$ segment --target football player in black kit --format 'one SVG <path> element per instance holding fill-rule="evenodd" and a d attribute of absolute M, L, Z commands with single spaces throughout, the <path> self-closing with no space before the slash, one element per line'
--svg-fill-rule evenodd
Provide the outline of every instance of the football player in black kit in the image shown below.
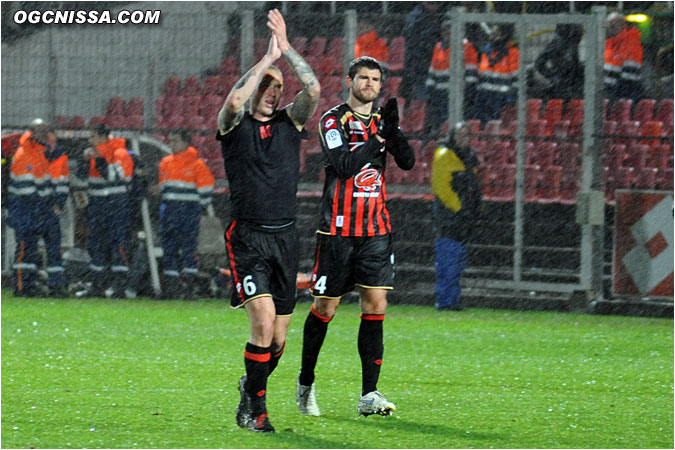
<path fill-rule="evenodd" d="M 387 291 L 393 289 L 393 269 L 394 259 L 391 240 L 391 227 L 386 203 L 387 197 L 384 177 L 387 157 L 393 157 L 398 167 L 407 171 L 415 165 L 415 154 L 398 125 L 398 106 L 395 98 L 390 99 L 383 108 L 373 112 L 373 103 L 378 97 L 383 81 L 382 67 L 377 60 L 367 56 L 358 58 L 351 62 L 346 83 L 350 93 L 348 101 L 331 109 L 322 116 L 319 125 L 323 155 L 325 160 L 325 180 L 317 242 L 316 264 L 312 277 L 312 293 L 314 300 L 305 323 L 301 370 L 297 383 L 296 402 L 301 413 L 316 416 L 320 415 L 314 388 L 314 368 L 330 322 L 343 296 L 357 287 L 360 295 L 361 322 L 358 334 L 358 347 L 362 369 L 362 390 L 357 409 L 364 417 L 372 414 L 389 415 L 397 408 L 376 389 L 383 355 L 383 323 L 387 301 Z"/>
<path fill-rule="evenodd" d="M 268 375 L 275 369 L 284 350 L 287 331 L 296 302 L 296 277 L 298 269 L 299 242 L 295 226 L 300 141 L 306 136 L 303 126 L 316 110 L 321 88 L 309 64 L 289 45 L 284 19 L 277 9 L 269 11 L 267 25 L 273 32 L 266 55 L 232 87 L 218 116 L 218 139 L 221 143 L 225 167 L 229 182 L 232 213 L 232 222 L 226 230 L 226 243 L 234 285 L 231 303 L 234 308 L 244 306 L 249 318 L 251 335 L 245 347 L 244 358 L 246 373 L 239 381 L 240 403 L 235 414 L 239 427 L 259 432 L 275 432 L 269 420 L 265 404 Z M 278 108 L 283 88 L 283 76 L 279 69 L 271 64 L 283 54 L 303 88 L 289 106 Z M 250 112 L 244 112 L 244 105 L 250 100 Z"/>

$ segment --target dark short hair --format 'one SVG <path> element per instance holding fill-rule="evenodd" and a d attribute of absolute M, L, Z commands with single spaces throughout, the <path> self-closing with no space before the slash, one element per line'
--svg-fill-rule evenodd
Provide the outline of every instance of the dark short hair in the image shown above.
<path fill-rule="evenodd" d="M 379 61 L 372 57 L 368 56 L 363 56 L 353 60 L 349 65 L 348 76 L 353 79 L 356 75 L 360 68 L 364 67 L 371 70 L 379 70 L 384 79 L 384 71 L 382 66 Z"/>
<path fill-rule="evenodd" d="M 105 137 L 109 136 L 110 132 L 110 130 L 106 125 L 102 124 L 97 124 L 92 128 L 93 132 L 97 134 L 99 136 L 105 136 Z"/>
<path fill-rule="evenodd" d="M 192 134 L 188 129 L 182 128 L 176 128 L 170 130 L 169 134 L 174 134 L 179 136 L 184 143 L 190 144 L 191 142 Z"/>

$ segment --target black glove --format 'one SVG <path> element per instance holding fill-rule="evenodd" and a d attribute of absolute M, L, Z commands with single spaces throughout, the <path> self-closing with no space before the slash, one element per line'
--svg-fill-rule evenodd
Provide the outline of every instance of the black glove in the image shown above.
<path fill-rule="evenodd" d="M 398 104 L 396 98 L 394 97 L 388 100 L 384 107 L 380 107 L 378 111 L 380 115 L 380 122 L 378 128 L 378 134 L 385 140 L 393 138 L 396 134 L 399 127 Z"/>

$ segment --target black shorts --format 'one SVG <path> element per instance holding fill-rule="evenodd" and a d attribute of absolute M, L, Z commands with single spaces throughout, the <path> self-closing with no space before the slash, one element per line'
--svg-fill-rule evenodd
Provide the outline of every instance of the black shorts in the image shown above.
<path fill-rule="evenodd" d="M 366 288 L 393 289 L 394 267 L 394 255 L 392 247 L 391 235 L 368 237 L 351 237 L 335 236 L 317 233 L 317 249 L 315 266 L 312 276 L 312 295 L 316 297 L 337 298 L 353 290 L 357 286 Z"/>
<path fill-rule="evenodd" d="M 225 235 L 227 249 L 233 280 L 233 290 L 230 304 L 234 309 L 243 306 L 246 302 L 259 297 L 268 295 L 273 298 L 277 315 L 289 315 L 293 313 L 297 299 L 296 292 L 296 283 L 299 260 L 299 241 L 297 232 L 294 224 L 273 231 L 265 230 L 261 227 L 235 222 L 229 225 Z"/>

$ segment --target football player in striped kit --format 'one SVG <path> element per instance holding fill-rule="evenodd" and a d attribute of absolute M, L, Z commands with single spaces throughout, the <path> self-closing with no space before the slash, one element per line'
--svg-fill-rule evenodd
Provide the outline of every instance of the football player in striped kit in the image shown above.
<path fill-rule="evenodd" d="M 351 62 L 346 82 L 350 92 L 348 101 L 331 109 L 323 115 L 319 123 L 322 149 L 325 160 L 325 180 L 317 242 L 316 262 L 312 277 L 312 293 L 314 301 L 305 323 L 301 373 L 298 379 L 296 401 L 300 411 L 308 415 L 319 416 L 320 411 L 316 401 L 314 386 L 314 370 L 328 327 L 342 296 L 357 288 L 361 298 L 361 323 L 358 335 L 358 348 L 362 365 L 362 390 L 357 412 L 366 416 L 372 414 L 389 415 L 397 408 L 376 389 L 383 355 L 383 323 L 387 301 L 387 291 L 393 289 L 394 257 L 384 175 L 388 153 L 402 170 L 409 170 L 415 165 L 415 154 L 398 125 L 398 106 L 395 98 L 390 99 L 383 108 L 374 112 L 373 107 L 383 83 L 383 72 L 380 63 L 373 58 L 365 56 Z"/>

